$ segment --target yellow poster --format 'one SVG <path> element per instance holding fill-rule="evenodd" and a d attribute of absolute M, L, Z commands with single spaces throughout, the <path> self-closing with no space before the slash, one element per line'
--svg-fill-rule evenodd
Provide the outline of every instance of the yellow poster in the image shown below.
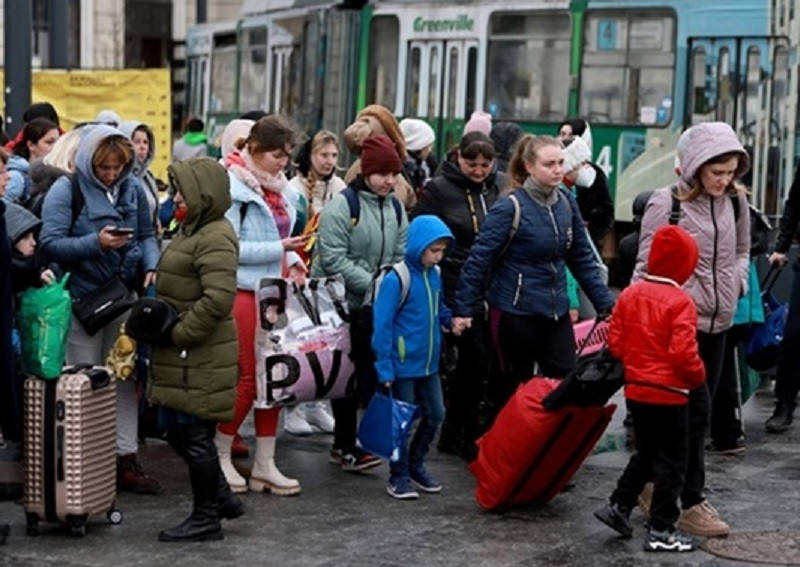
<path fill-rule="evenodd" d="M 110 109 L 116 112 L 123 121 L 133 120 L 145 123 L 152 129 L 156 142 L 156 154 L 150 169 L 154 175 L 166 181 L 166 168 L 171 158 L 171 96 L 170 73 L 168 69 L 125 69 L 121 70 L 34 70 L 32 78 L 32 102 L 49 101 L 56 109 L 63 129 L 68 130 L 78 123 L 92 121 L 100 110 Z"/>

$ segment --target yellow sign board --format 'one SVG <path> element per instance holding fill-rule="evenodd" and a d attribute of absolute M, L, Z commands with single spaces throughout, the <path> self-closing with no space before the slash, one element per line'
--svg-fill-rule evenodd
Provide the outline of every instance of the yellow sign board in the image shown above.
<path fill-rule="evenodd" d="M 101 110 L 110 109 L 116 112 L 123 121 L 133 120 L 147 124 L 153 131 L 156 141 L 156 154 L 150 169 L 157 177 L 166 180 L 166 168 L 171 160 L 171 92 L 170 73 L 168 69 L 125 69 L 121 70 L 34 70 L 32 77 L 32 102 L 48 101 L 54 106 L 59 116 L 62 128 L 68 130 L 78 123 L 92 121 Z"/>

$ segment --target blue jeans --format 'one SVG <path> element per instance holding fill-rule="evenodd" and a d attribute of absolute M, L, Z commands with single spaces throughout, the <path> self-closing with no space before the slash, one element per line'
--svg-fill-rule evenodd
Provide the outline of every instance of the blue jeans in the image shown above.
<path fill-rule="evenodd" d="M 422 466 L 424 460 L 443 420 L 445 411 L 440 377 L 438 373 L 421 378 L 405 379 L 401 378 L 394 381 L 392 387 L 394 398 L 419 405 L 421 418 L 411 441 L 410 446 L 406 445 L 401 448 L 399 460 L 390 464 L 391 473 L 392 477 L 407 477 L 410 471 Z"/>

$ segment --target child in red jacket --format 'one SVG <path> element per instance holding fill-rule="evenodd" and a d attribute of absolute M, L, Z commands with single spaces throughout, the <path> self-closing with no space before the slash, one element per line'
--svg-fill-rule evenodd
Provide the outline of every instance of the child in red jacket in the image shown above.
<path fill-rule="evenodd" d="M 698 247 L 688 232 L 678 226 L 665 225 L 655 233 L 648 261 L 648 272 L 644 279 L 622 291 L 612 314 L 608 344 L 612 353 L 623 362 L 625 373 L 625 393 L 635 432 L 636 448 L 607 506 L 594 513 L 597 518 L 626 537 L 633 535 L 628 516 L 646 482 L 653 480 L 655 485 L 644 549 L 648 551 L 692 551 L 695 547 L 693 539 L 675 529 L 680 512 L 677 502 L 683 486 L 688 455 L 688 393 L 705 381 L 705 370 L 698 353 L 696 308 L 691 297 L 680 288 L 693 272 L 698 260 Z"/>

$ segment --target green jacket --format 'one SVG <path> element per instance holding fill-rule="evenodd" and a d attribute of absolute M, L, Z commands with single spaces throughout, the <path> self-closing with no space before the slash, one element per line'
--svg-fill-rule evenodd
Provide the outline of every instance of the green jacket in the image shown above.
<path fill-rule="evenodd" d="M 238 347 L 236 331 L 231 312 L 236 291 L 236 272 L 238 260 L 238 245 L 234 230 L 223 215 L 231 204 L 227 171 L 211 158 L 194 158 L 168 166 L 169 181 L 181 194 L 187 205 L 187 213 L 180 229 L 162 255 L 158 269 L 157 296 L 171 304 L 181 317 L 171 334 L 173 345 L 154 348 L 151 360 L 151 375 L 148 392 L 151 403 L 174 409 L 206 419 L 223 422 L 232 419 L 235 389 L 238 377 L 237 358 Z"/>
<path fill-rule="evenodd" d="M 358 191 L 360 205 L 359 223 L 353 225 L 347 200 L 343 194 L 338 194 L 321 210 L 317 242 L 314 248 L 311 272 L 312 278 L 340 274 L 344 277 L 348 303 L 351 311 L 360 308 L 374 274 L 380 266 L 398 262 L 403 259 L 406 244 L 408 222 L 404 209 L 398 226 L 395 208 L 387 198 L 382 198 L 369 190 L 360 175 L 351 185 Z"/>

